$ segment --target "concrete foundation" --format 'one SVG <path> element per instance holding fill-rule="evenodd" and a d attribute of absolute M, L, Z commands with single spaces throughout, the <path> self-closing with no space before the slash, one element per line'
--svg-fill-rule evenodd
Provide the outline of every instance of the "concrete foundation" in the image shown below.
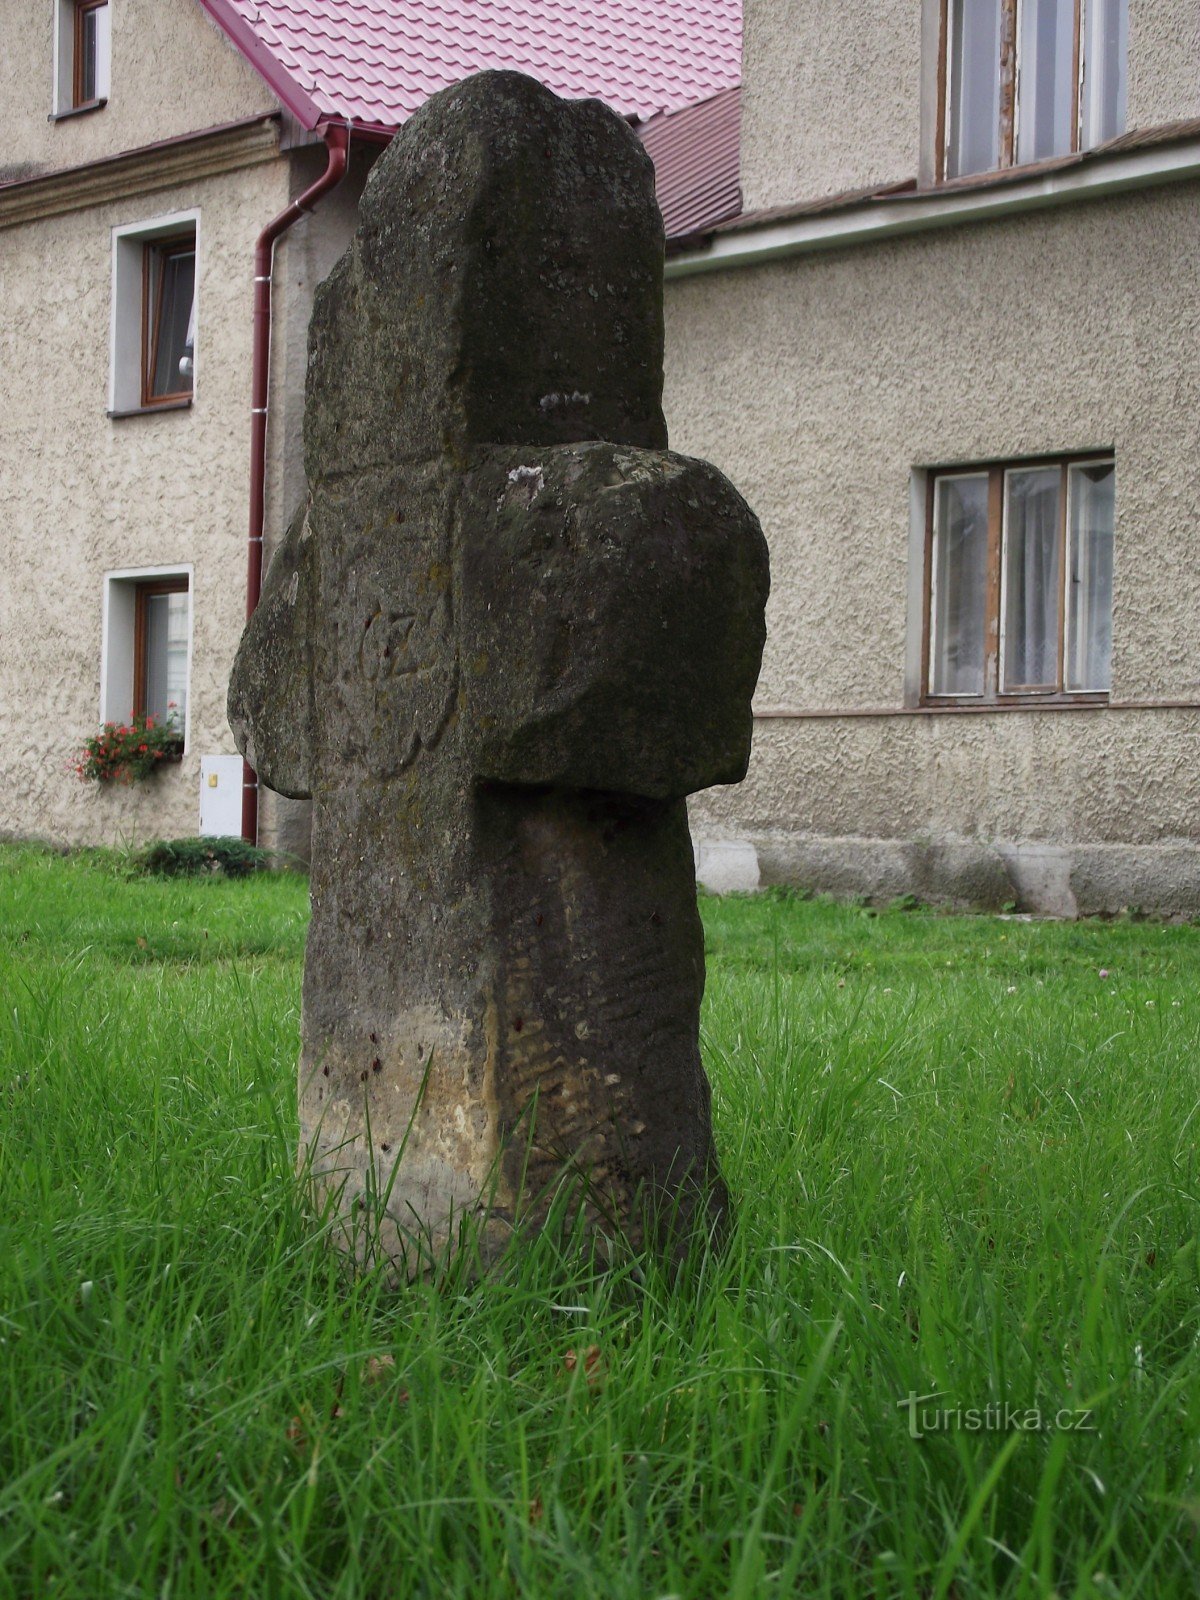
<path fill-rule="evenodd" d="M 781 885 L 848 899 L 862 898 L 881 905 L 910 894 L 923 903 L 961 910 L 1018 910 L 1051 917 L 1110 915 L 1136 911 L 1152 915 L 1200 917 L 1200 847 L 1185 840 L 1153 845 L 1048 845 L 1035 842 L 952 840 L 926 841 L 765 833 L 750 839 L 694 838 L 698 882 L 716 893 Z"/>

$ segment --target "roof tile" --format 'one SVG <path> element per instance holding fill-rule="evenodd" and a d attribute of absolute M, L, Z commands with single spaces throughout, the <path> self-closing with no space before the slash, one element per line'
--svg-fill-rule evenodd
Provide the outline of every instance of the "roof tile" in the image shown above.
<path fill-rule="evenodd" d="M 207 10 L 263 73 L 285 104 L 310 128 L 325 120 L 343 120 L 383 130 L 398 127 L 429 95 L 474 72 L 492 67 L 529 72 L 561 96 L 601 98 L 622 114 L 644 120 L 704 100 L 735 87 L 740 78 L 741 0 L 200 0 Z"/>

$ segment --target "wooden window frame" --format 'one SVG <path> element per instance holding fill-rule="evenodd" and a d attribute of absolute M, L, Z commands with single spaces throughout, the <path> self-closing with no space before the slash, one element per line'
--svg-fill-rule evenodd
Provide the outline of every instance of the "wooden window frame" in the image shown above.
<path fill-rule="evenodd" d="M 1092 451 L 1033 458 L 997 460 L 932 469 L 927 473 L 926 487 L 920 704 L 933 707 L 1016 707 L 1027 708 L 1109 703 L 1110 691 L 1072 691 L 1065 689 L 1066 605 L 1069 533 L 1068 516 L 1069 469 L 1082 465 L 1110 463 L 1116 468 L 1113 451 Z M 1032 686 L 1006 691 L 1001 688 L 1002 582 L 1005 510 L 1005 475 L 1010 472 L 1057 468 L 1061 471 L 1058 556 L 1058 668 L 1056 684 L 1042 687 Z M 988 537 L 985 618 L 984 691 L 980 695 L 940 695 L 930 692 L 935 501 L 938 480 L 986 473 L 988 477 Z"/>
<path fill-rule="evenodd" d="M 75 0 L 72 27 L 72 109 L 76 111 L 96 107 L 104 103 L 98 95 L 84 96 L 84 84 L 86 53 L 85 47 L 86 19 L 88 15 L 107 9 L 108 0 Z M 99 78 L 99 57 L 93 63 L 93 77 Z"/>
<path fill-rule="evenodd" d="M 1018 117 L 1018 28 L 1020 0 L 1002 0 L 1000 60 L 997 65 L 1000 76 L 1000 158 L 997 170 L 1016 169 L 1016 140 Z M 962 0 L 940 0 L 940 28 L 938 62 L 936 175 L 938 183 L 956 182 L 958 178 L 979 177 L 983 173 L 948 176 L 947 168 L 951 86 L 949 79 L 951 5 Z M 1081 147 L 1083 106 L 1082 93 L 1084 0 L 1074 0 L 1073 49 L 1073 95 L 1070 150 L 1025 166 L 1034 167 L 1078 153 Z"/>
<path fill-rule="evenodd" d="M 134 630 L 132 714 L 135 718 L 146 715 L 147 621 L 147 602 L 151 597 L 167 594 L 190 594 L 190 579 L 186 576 L 150 580 L 136 583 L 134 598 Z M 184 733 L 180 730 L 181 749 Z"/>
<path fill-rule="evenodd" d="M 167 261 L 174 255 L 190 253 L 197 257 L 197 233 L 193 230 L 187 233 L 145 241 L 142 248 L 141 371 L 141 405 L 143 409 L 177 405 L 182 401 L 191 401 L 194 389 L 192 384 L 158 395 L 153 395 L 163 300 L 163 287 Z"/>

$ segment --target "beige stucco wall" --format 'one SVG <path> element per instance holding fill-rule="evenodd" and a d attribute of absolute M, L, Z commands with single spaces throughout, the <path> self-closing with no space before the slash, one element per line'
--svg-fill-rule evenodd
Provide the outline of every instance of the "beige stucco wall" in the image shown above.
<path fill-rule="evenodd" d="M 745 0 L 744 17 L 741 176 L 745 209 L 756 209 L 904 178 L 915 173 L 920 140 L 921 0 L 878 0 L 872 5 L 830 5 L 827 0 Z"/>
<path fill-rule="evenodd" d="M 774 207 L 853 189 L 933 175 L 941 0 L 879 0 L 873 5 L 834 5 L 825 0 L 744 0 L 742 177 L 745 210 Z M 1128 128 L 1145 127 L 1200 114 L 1200 7 L 1192 0 L 1129 0 Z"/>
<path fill-rule="evenodd" d="M 280 159 L 219 177 L 3 230 L 0 241 L 0 500 L 5 512 L 4 561 L 0 569 L 0 830 L 92 843 L 196 833 L 200 755 L 234 751 L 225 716 L 226 681 L 244 610 L 252 258 L 254 241 L 263 223 L 287 203 L 288 163 Z M 180 767 L 162 770 L 142 786 L 102 789 L 67 778 L 64 768 L 99 719 L 103 581 L 106 571 L 175 564 L 194 567 L 189 749 Z M 196 389 L 191 409 L 112 420 L 107 416 L 112 227 L 192 208 L 200 209 Z"/>
<path fill-rule="evenodd" d="M 1140 128 L 1174 120 L 1200 117 L 1200 7 L 1195 0 L 1129 0 L 1128 127 Z"/>
<path fill-rule="evenodd" d="M 278 103 L 261 78 L 228 41 L 195 0 L 110 0 L 112 52 L 110 102 L 101 110 L 53 121 L 54 0 L 4 0 L 0 57 L 0 101 L 5 107 L 6 137 L 0 167 L 44 170 L 73 166 L 195 130 L 278 109 Z"/>
<path fill-rule="evenodd" d="M 674 447 L 715 460 L 759 511 L 771 546 L 773 588 L 759 706 L 787 710 L 903 708 L 909 608 L 910 487 L 914 468 L 1072 450 L 1115 448 L 1117 467 L 1113 698 L 1200 700 L 1200 632 L 1195 628 L 1200 471 L 1200 262 L 1194 247 L 1200 186 L 1188 182 L 1108 200 L 668 283 L 666 405 Z M 777 865 L 800 840 L 977 840 L 991 845 L 1192 847 L 1200 837 L 1200 785 L 1195 712 L 1098 712 L 760 721 L 750 779 L 742 789 L 703 796 L 693 809 L 698 834 L 754 838 Z M 1200 906 L 1200 856 L 1193 885 Z"/>

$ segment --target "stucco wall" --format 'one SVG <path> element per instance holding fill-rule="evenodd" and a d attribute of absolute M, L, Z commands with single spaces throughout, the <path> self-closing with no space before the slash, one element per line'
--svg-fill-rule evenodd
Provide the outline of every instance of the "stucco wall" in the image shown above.
<path fill-rule="evenodd" d="M 873 5 L 830 5 L 827 0 L 744 0 L 744 18 L 741 177 L 745 209 L 756 209 L 907 177 L 916 172 L 920 138 L 921 6 L 918 0 L 879 0 Z"/>
<path fill-rule="evenodd" d="M 1172 120 L 1200 117 L 1200 6 L 1193 0 L 1129 0 L 1128 127 L 1145 127 Z"/>
<path fill-rule="evenodd" d="M 918 176 L 930 181 L 934 168 L 940 0 L 880 0 L 874 5 L 830 5 L 827 0 L 745 0 L 741 176 L 745 209 L 755 210 Z M 1137 128 L 1200 115 L 1200 7 L 1192 0 L 1129 0 L 1128 128 Z"/>
<path fill-rule="evenodd" d="M 61 168 L 83 163 L 187 132 L 278 109 L 278 103 L 265 84 L 194 0 L 110 0 L 112 52 L 110 102 L 101 110 L 49 122 L 53 102 L 54 0 L 4 0 L 0 57 L 0 102 L 5 106 L 6 138 L 0 167 Z"/>
<path fill-rule="evenodd" d="M 4 230 L 0 241 L 0 499 L 6 522 L 0 577 L 0 830 L 92 843 L 196 833 L 200 755 L 234 750 L 225 715 L 226 682 L 244 611 L 252 258 L 256 233 L 287 202 L 289 164 L 282 159 L 181 187 Z M 107 570 L 190 563 L 195 567 L 189 749 L 182 764 L 130 789 L 97 789 L 66 777 L 65 766 L 99 717 L 103 577 Z M 195 404 L 188 409 L 110 421 L 107 406 L 112 227 L 194 207 L 200 210 Z"/>
<path fill-rule="evenodd" d="M 1115 448 L 1117 467 L 1113 698 L 1200 700 L 1200 632 L 1196 628 L 1200 462 L 1200 266 L 1193 244 L 1200 186 L 1190 183 L 989 223 L 668 283 L 666 403 L 673 447 L 715 460 L 759 511 L 771 546 L 773 588 L 759 706 L 794 711 L 903 707 L 908 615 L 910 485 L 914 468 L 1072 450 Z M 700 798 L 693 811 L 700 835 L 756 838 L 779 862 L 778 839 L 969 840 L 1079 847 L 1197 841 L 1200 794 L 1194 713 L 1098 711 L 760 722 L 748 785 Z"/>

